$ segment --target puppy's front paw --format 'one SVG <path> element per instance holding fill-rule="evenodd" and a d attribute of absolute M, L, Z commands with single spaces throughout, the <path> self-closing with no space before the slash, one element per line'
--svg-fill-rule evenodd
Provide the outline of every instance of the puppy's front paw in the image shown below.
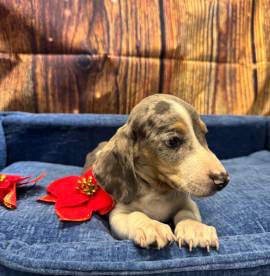
<path fill-rule="evenodd" d="M 145 223 L 143 226 L 134 228 L 131 232 L 130 235 L 130 239 L 132 239 L 135 243 L 141 247 L 146 248 L 150 246 L 157 247 L 155 248 L 160 249 L 164 247 L 169 243 L 170 243 L 175 240 L 175 237 L 169 225 L 158 222 L 159 221 L 152 220 L 152 221 Z"/>
<path fill-rule="evenodd" d="M 180 247 L 181 247 L 181 245 L 185 244 L 189 246 L 189 250 L 192 251 L 192 248 L 195 247 L 199 246 L 203 248 L 207 248 L 207 251 L 210 252 L 210 246 L 215 247 L 218 251 L 219 247 L 219 242 L 217 234 L 215 227 L 206 225 L 200 222 L 194 220 L 188 219 L 181 221 L 176 225 L 175 232 L 176 240 L 177 240 Z"/>

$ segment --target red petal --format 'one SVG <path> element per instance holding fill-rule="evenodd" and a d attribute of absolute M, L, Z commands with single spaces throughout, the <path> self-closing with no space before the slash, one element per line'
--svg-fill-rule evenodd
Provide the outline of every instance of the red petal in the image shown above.
<path fill-rule="evenodd" d="M 57 202 L 58 207 L 64 207 L 80 205 L 81 204 L 89 201 L 89 196 L 80 191 L 76 190 L 65 190 L 67 191 L 62 191 L 62 193 L 58 195 Z"/>
<path fill-rule="evenodd" d="M 15 182 L 10 190 L 5 196 L 3 200 L 3 203 L 6 207 L 11 208 L 16 208 L 16 185 Z"/>
<path fill-rule="evenodd" d="M 25 179 L 29 177 L 25 177 L 14 175 L 6 175 L 5 181 L 6 180 L 7 180 L 13 183 L 15 183 Z"/>
<path fill-rule="evenodd" d="M 88 205 L 93 211 L 99 211 L 103 213 L 102 210 L 109 212 L 106 210 L 111 210 L 113 207 L 114 203 L 112 197 L 100 187 L 99 187 L 97 191 L 94 195 L 90 197 Z"/>
<path fill-rule="evenodd" d="M 55 206 L 55 210 L 60 219 L 60 220 L 67 221 L 85 221 L 91 218 L 92 214 L 92 212 L 88 205 L 85 203 L 80 205 L 71 207 L 61 207 L 57 208 L 57 203 Z"/>
<path fill-rule="evenodd" d="M 111 211 L 114 207 L 114 204 L 111 205 L 103 209 L 101 209 L 98 211 L 100 215 L 104 215 Z"/>
<path fill-rule="evenodd" d="M 33 179 L 28 182 L 32 183 L 36 183 L 38 181 L 42 180 L 46 175 L 45 171 L 44 173 L 43 171 L 40 175 Z"/>
<path fill-rule="evenodd" d="M 52 202 L 50 203 L 55 203 L 56 201 L 56 197 L 52 196 L 54 195 L 47 194 L 49 195 L 45 195 L 37 199 L 39 201 L 50 202 L 48 203 Z"/>
<path fill-rule="evenodd" d="M 62 194 L 66 192 L 65 191 L 69 190 L 70 191 L 76 191 L 76 188 L 78 184 L 77 181 L 81 178 L 78 176 L 68 176 L 54 181 L 47 187 L 47 191 L 54 196 L 57 197 Z"/>
<path fill-rule="evenodd" d="M 3 189 L 8 189 L 9 187 L 12 183 L 12 182 L 7 179 L 3 180 L 5 181 L 0 182 L 0 190 Z"/>
<path fill-rule="evenodd" d="M 42 172 L 40 175 L 32 179 L 31 180 L 32 176 L 28 176 L 23 178 L 19 181 L 16 183 L 18 188 L 25 187 L 30 187 L 34 185 L 39 181 L 45 177 L 46 176 L 45 172 Z"/>
<path fill-rule="evenodd" d="M 0 189 L 0 201 L 1 203 L 8 192 L 9 192 L 8 189 Z"/>

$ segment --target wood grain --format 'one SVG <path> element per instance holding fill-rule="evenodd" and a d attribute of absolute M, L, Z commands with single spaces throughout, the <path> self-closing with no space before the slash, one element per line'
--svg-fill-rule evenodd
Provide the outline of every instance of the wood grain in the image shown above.
<path fill-rule="evenodd" d="M 0 110 L 18 110 L 34 112 L 113 113 L 129 113 L 133 106 L 146 96 L 156 93 L 170 93 L 176 95 L 190 103 L 202 114 L 270 114 L 270 0 L 139 0 L 135 1 L 115 0 L 67 0 L 63 1 L 23 0 L 0 0 Z"/>

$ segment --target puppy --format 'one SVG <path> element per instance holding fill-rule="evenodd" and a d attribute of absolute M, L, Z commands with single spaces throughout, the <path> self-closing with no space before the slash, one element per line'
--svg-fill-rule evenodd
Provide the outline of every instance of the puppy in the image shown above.
<path fill-rule="evenodd" d="M 175 240 L 181 245 L 187 245 L 191 251 L 193 247 L 203 247 L 209 251 L 211 247 L 219 248 L 219 243 L 216 230 L 213 226 L 209 226 L 202 223 L 200 213 L 196 203 L 192 200 L 191 196 L 203 197 L 212 195 L 226 186 L 229 181 L 229 177 L 224 167 L 214 154 L 209 149 L 205 137 L 208 129 L 195 111 L 192 106 L 174 96 L 165 94 L 155 94 L 144 99 L 132 110 L 126 124 L 119 128 L 115 135 L 107 142 L 100 143 L 96 149 L 87 155 L 83 173 L 95 164 L 93 171 L 99 183 L 116 201 L 116 207 L 110 212 L 109 220 L 112 231 L 119 239 L 130 239 L 143 248 L 154 246 L 160 249 Z M 169 219 L 173 219 L 175 226 L 174 233 L 169 225 L 165 224 Z"/>

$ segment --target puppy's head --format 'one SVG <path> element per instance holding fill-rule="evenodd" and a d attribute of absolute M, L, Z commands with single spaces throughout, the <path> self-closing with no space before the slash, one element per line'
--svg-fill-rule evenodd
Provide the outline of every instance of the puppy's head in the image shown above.
<path fill-rule="evenodd" d="M 137 149 L 134 153 L 136 173 L 149 182 L 153 182 L 161 186 L 168 185 L 172 188 L 181 191 L 189 193 L 195 196 L 206 196 L 211 195 L 225 187 L 229 181 L 229 177 L 224 167 L 214 154 L 209 149 L 205 137 L 207 130 L 205 125 L 193 108 L 193 107 L 173 95 L 158 94 L 146 98 L 134 108 L 129 117 L 128 124 L 133 134 L 133 138 L 137 145 Z"/>
<path fill-rule="evenodd" d="M 103 183 L 105 189 L 113 195 L 115 199 L 127 203 L 133 200 L 138 190 L 138 178 L 139 178 L 158 190 L 173 189 L 197 196 L 206 196 L 211 195 L 220 190 L 228 183 L 229 179 L 228 175 L 220 161 L 217 158 L 209 149 L 205 137 L 207 130 L 205 125 L 193 108 L 193 107 L 176 97 L 171 95 L 161 94 L 155 94 L 144 99 L 134 108 L 129 116 L 127 123 L 121 127 L 101 152 L 96 162 L 95 172 L 101 183 Z"/>

